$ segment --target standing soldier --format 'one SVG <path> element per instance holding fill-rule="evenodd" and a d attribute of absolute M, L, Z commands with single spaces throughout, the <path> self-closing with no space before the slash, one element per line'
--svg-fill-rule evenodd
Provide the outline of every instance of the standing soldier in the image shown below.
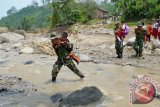
<path fill-rule="evenodd" d="M 54 48 L 56 55 L 57 53 L 58 58 L 54 65 L 53 64 L 52 75 L 52 82 L 55 82 L 56 80 L 57 74 L 58 74 L 60 70 L 63 65 L 66 66 L 76 74 L 82 79 L 84 78 L 84 76 L 76 67 L 72 60 L 72 56 L 71 58 L 70 54 L 73 48 L 73 44 L 69 43 L 69 40 L 67 39 L 68 35 L 69 34 L 65 32 L 63 33 L 61 38 L 56 38 L 56 35 L 52 34 L 51 33 L 51 37 L 52 47 Z"/>
<path fill-rule="evenodd" d="M 136 39 L 134 45 L 134 47 L 133 47 L 136 52 L 136 56 L 142 57 L 140 56 L 142 56 L 143 47 L 144 35 L 143 27 L 142 29 L 143 25 L 141 23 L 137 23 L 139 24 L 136 26 L 139 26 L 135 29 Z"/>
<path fill-rule="evenodd" d="M 120 24 L 121 23 L 117 22 L 116 21 L 114 30 L 115 38 L 115 44 L 116 54 L 118 55 L 117 58 L 122 58 L 123 56 L 123 41 L 124 37 L 120 30 Z"/>

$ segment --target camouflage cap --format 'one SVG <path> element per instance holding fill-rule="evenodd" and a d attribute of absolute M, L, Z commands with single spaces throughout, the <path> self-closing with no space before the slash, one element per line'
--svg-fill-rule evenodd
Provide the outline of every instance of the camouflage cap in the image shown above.
<path fill-rule="evenodd" d="M 50 35 L 50 39 L 52 40 L 53 39 L 61 37 L 57 35 L 56 35 L 55 31 L 54 33 L 53 31 Z"/>

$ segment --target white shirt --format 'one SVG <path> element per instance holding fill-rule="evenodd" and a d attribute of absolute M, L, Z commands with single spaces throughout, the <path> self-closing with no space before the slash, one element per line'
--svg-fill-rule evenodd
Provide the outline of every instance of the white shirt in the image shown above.
<path fill-rule="evenodd" d="M 126 25 L 124 23 L 121 28 L 123 29 L 121 30 L 125 30 L 126 29 Z"/>

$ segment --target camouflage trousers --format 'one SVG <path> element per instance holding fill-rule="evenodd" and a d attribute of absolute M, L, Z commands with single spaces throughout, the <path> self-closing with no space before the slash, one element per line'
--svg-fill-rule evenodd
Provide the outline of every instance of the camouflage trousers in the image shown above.
<path fill-rule="evenodd" d="M 53 66 L 52 73 L 52 77 L 57 77 L 57 75 L 59 72 L 61 68 L 64 64 L 59 58 L 58 58 L 54 65 Z M 70 63 L 66 65 L 68 68 L 80 77 L 84 76 L 83 75 L 77 68 L 71 59 L 67 59 L 71 61 L 69 61 Z"/>
<path fill-rule="evenodd" d="M 115 47 L 117 56 L 118 55 L 123 53 L 123 43 L 117 39 L 115 41 Z"/>
<path fill-rule="evenodd" d="M 136 52 L 136 56 L 139 56 L 137 55 L 141 56 L 143 51 L 143 40 L 136 40 L 133 47 Z"/>

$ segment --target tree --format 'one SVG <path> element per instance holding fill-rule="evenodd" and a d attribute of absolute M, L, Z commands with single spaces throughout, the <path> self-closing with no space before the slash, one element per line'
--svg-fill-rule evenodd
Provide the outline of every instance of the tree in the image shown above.
<path fill-rule="evenodd" d="M 14 6 L 10 8 L 7 12 L 7 16 L 9 16 L 17 12 L 17 10 Z"/>
<path fill-rule="evenodd" d="M 38 5 L 38 1 L 37 3 L 35 0 L 32 1 L 32 6 L 37 7 L 38 7 L 39 3 Z"/>
<path fill-rule="evenodd" d="M 157 17 L 158 13 L 159 14 L 158 10 L 159 12 L 158 0 L 120 0 L 116 1 L 116 3 L 117 11 L 123 15 L 121 16 L 125 19 L 135 19 L 148 18 Z"/>
<path fill-rule="evenodd" d="M 52 3 L 53 10 L 52 19 L 52 27 L 56 26 L 57 25 L 69 25 L 74 24 L 74 23 L 79 21 L 84 22 L 86 22 L 91 19 L 91 17 L 93 13 L 97 6 L 95 0 L 77 0 L 79 1 L 75 0 L 53 0 Z"/>
<path fill-rule="evenodd" d="M 33 18 L 29 16 L 25 16 L 27 17 L 23 17 L 20 24 L 21 24 L 22 29 L 26 30 L 26 31 L 31 29 L 33 21 Z"/>

